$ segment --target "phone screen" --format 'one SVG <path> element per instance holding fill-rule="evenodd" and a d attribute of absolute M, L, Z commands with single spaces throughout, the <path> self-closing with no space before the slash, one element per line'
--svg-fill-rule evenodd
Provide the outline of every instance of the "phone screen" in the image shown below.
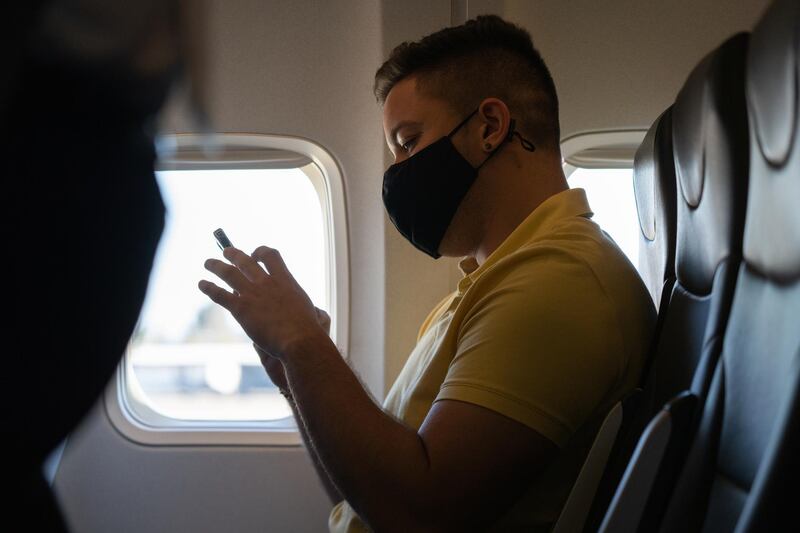
<path fill-rule="evenodd" d="M 213 232 L 219 247 L 222 250 L 227 247 L 232 247 L 232 244 L 225 233 L 222 228 L 219 228 Z"/>

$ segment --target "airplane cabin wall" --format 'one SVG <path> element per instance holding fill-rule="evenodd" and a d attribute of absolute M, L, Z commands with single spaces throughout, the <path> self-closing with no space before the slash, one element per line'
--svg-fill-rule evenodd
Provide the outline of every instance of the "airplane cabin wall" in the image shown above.
<path fill-rule="evenodd" d="M 769 0 L 752 0 L 733 2 L 726 0 L 673 0 L 669 1 L 615 0 L 609 3 L 590 0 L 504 0 L 504 14 L 508 19 L 527 28 L 553 75 L 559 96 L 562 140 L 581 132 L 601 130 L 646 129 L 674 100 L 689 73 L 702 58 L 738 31 L 749 31 L 769 4 Z"/>

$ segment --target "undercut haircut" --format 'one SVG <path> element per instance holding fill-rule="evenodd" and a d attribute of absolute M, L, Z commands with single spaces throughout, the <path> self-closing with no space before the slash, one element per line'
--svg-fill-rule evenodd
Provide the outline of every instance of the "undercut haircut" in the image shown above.
<path fill-rule="evenodd" d="M 378 102 L 383 105 L 391 89 L 400 81 L 412 75 L 416 77 L 418 90 L 448 103 L 457 114 L 466 115 L 477 107 L 484 98 L 495 97 L 505 102 L 517 124 L 517 130 L 539 147 L 560 151 L 560 134 L 558 114 L 558 101 L 554 82 L 540 54 L 534 47 L 530 34 L 522 28 L 494 15 L 485 15 L 468 21 L 462 25 L 443 29 L 414 42 L 405 42 L 395 47 L 386 61 L 375 74 L 374 93 Z"/>

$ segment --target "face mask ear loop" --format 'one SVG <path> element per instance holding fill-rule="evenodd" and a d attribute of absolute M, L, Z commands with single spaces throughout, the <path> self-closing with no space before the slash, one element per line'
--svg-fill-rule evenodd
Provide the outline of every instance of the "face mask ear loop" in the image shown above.
<path fill-rule="evenodd" d="M 514 136 L 516 136 L 520 139 L 520 143 L 524 149 L 530 152 L 535 151 L 535 147 L 533 143 L 523 137 L 522 137 L 520 133 L 516 131 L 515 125 L 516 123 L 514 119 L 511 119 L 508 133 L 505 140 L 511 142 Z"/>
<path fill-rule="evenodd" d="M 478 108 L 477 108 L 473 111 L 456 126 L 447 136 L 447 137 L 451 137 L 463 126 L 478 112 Z"/>
<path fill-rule="evenodd" d="M 526 139 L 521 136 L 518 132 L 514 132 L 514 136 L 515 134 L 519 139 L 521 144 L 524 149 L 530 152 L 534 152 L 535 150 L 535 145 Z"/>
<path fill-rule="evenodd" d="M 506 136 L 503 140 L 487 157 L 475 170 L 479 170 L 491 157 L 495 155 L 506 142 L 510 142 L 515 135 L 519 138 L 522 146 L 526 150 L 532 152 L 535 150 L 535 146 L 531 142 L 524 138 L 516 131 L 515 126 L 516 124 L 515 119 L 511 119 L 508 132 Z"/>

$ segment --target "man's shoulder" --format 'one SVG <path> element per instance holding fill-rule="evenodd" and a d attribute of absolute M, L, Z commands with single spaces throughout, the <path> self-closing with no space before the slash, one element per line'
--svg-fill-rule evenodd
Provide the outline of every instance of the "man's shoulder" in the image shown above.
<path fill-rule="evenodd" d="M 522 311 L 526 309 L 578 306 L 598 312 L 609 312 L 624 306 L 636 308 L 636 312 L 649 313 L 652 302 L 634 266 L 614 242 L 591 220 L 581 217 L 574 217 L 553 227 L 547 234 L 520 247 L 487 270 L 476 283 L 476 292 L 484 298 L 494 296 L 506 300 L 508 306 L 514 306 Z"/>
<path fill-rule="evenodd" d="M 543 237 L 524 244 L 489 268 L 478 281 L 487 289 L 494 287 L 502 288 L 512 284 L 516 290 L 527 291 L 539 291 L 545 283 L 555 290 L 574 292 L 574 285 L 568 281 L 587 282 L 591 285 L 597 281 L 595 271 L 605 263 L 619 260 L 597 234 L 583 228 L 579 222 L 560 225 Z"/>

